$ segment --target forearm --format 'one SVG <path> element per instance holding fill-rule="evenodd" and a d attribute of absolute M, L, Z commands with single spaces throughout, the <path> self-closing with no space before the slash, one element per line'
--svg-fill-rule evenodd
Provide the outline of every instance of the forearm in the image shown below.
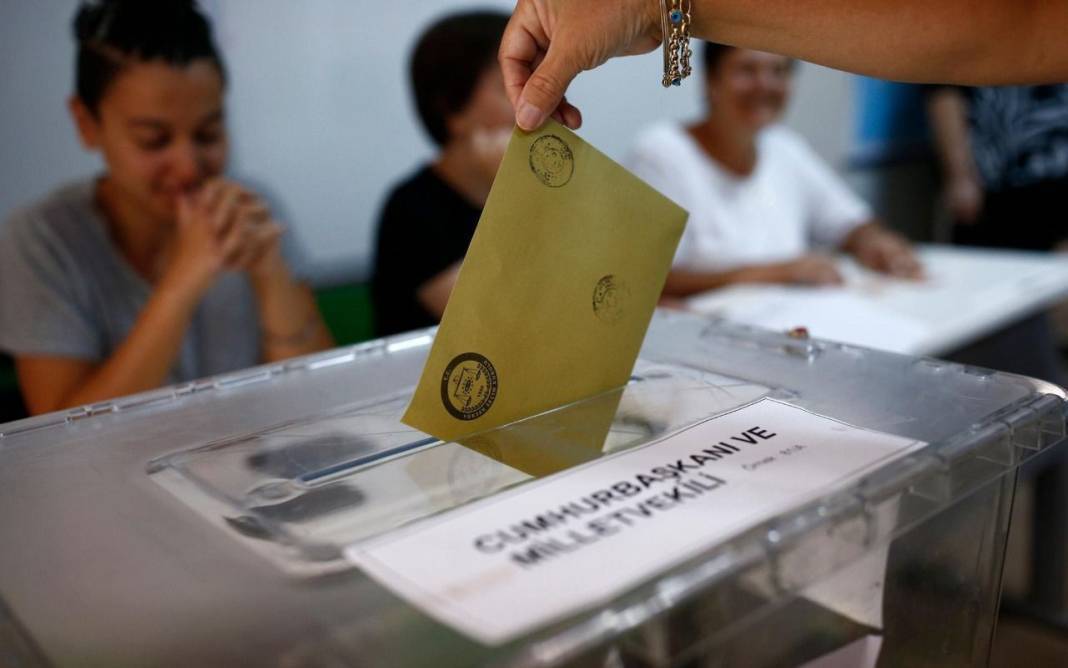
<path fill-rule="evenodd" d="M 1068 4 L 1027 0 L 839 0 L 695 0 L 693 14 L 695 36 L 732 45 L 782 53 L 821 64 L 873 76 L 904 81 L 985 85 L 1005 83 L 1046 82 L 1068 79 L 1068 41 L 1063 38 L 1064 25 L 1068 25 Z"/>
<path fill-rule="evenodd" d="M 321 317 L 311 290 L 306 286 L 295 281 L 288 269 L 282 264 L 268 273 L 252 278 L 259 311 L 264 361 L 271 362 L 327 349 L 335 345 L 332 337 Z"/>
<path fill-rule="evenodd" d="M 462 262 L 456 262 L 451 266 L 433 277 L 420 286 L 417 291 L 416 296 L 422 306 L 439 321 L 442 317 L 456 283 Z"/>
<path fill-rule="evenodd" d="M 966 103 L 961 92 L 950 88 L 933 92 L 928 100 L 928 115 L 937 152 L 946 175 L 949 179 L 960 178 L 976 178 L 976 169 L 971 149 L 968 127 Z"/>
<path fill-rule="evenodd" d="M 672 270 L 668 275 L 663 292 L 664 297 L 686 297 L 740 283 L 775 283 L 783 280 L 777 269 L 778 265 L 756 265 L 718 272 L 698 272 L 683 270 Z"/>
<path fill-rule="evenodd" d="M 157 388 L 164 384 L 177 358 L 200 296 L 176 287 L 162 285 L 152 295 L 142 310 L 129 334 L 112 355 L 82 382 L 60 398 L 57 405 L 47 409 L 53 410 L 92 403 Z"/>

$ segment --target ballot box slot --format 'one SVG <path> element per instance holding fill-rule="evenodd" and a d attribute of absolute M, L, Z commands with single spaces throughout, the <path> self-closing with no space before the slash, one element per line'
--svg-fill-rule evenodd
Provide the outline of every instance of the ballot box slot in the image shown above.
<path fill-rule="evenodd" d="M 323 469 L 303 474 L 297 478 L 297 482 L 310 486 L 334 480 L 340 477 L 357 473 L 363 468 L 409 454 L 441 443 L 439 439 L 428 437 L 399 446 L 388 451 L 373 454 L 360 458 L 336 464 Z"/>

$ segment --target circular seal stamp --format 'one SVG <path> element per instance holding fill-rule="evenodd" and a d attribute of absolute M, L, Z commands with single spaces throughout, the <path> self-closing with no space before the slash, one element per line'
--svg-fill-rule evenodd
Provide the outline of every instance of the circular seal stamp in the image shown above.
<path fill-rule="evenodd" d="M 611 324 L 619 321 L 625 313 L 627 303 L 630 293 L 625 283 L 610 274 L 601 278 L 595 286 L 592 299 L 592 306 L 594 314 L 602 321 Z"/>
<path fill-rule="evenodd" d="M 574 172 L 574 156 L 568 144 L 555 135 L 544 135 L 535 140 L 531 146 L 529 153 L 529 163 L 531 171 L 544 185 L 555 188 L 562 187 L 570 181 Z"/>
<path fill-rule="evenodd" d="M 444 407 L 454 417 L 461 420 L 474 420 L 488 412 L 497 396 L 498 382 L 496 370 L 487 358 L 477 353 L 469 352 L 457 356 L 447 366 L 442 376 L 441 389 L 441 396 Z"/>

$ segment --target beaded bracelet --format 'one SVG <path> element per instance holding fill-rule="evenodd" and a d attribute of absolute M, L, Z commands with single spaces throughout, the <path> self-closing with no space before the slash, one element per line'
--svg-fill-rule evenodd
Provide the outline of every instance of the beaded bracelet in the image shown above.
<path fill-rule="evenodd" d="M 662 19 L 662 39 L 664 63 L 664 74 L 662 82 L 664 87 L 677 86 L 692 73 L 690 60 L 692 55 L 690 44 L 691 0 L 670 0 L 670 10 L 667 0 L 660 0 Z"/>

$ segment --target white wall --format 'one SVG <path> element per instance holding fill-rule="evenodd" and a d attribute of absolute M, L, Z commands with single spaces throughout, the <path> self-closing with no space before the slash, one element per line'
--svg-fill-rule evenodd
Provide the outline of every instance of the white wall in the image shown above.
<path fill-rule="evenodd" d="M 70 21 L 75 3 L 70 0 L 0 0 L 0 148 L 0 216 L 5 217 L 11 209 L 40 195 L 61 181 L 99 168 L 99 161 L 81 151 L 66 110 L 66 100 L 72 88 L 73 52 Z"/>
<path fill-rule="evenodd" d="M 416 0 L 394 3 L 366 0 L 201 0 L 215 20 L 217 36 L 230 68 L 229 116 L 234 145 L 231 172 L 269 190 L 308 253 L 313 274 L 321 283 L 362 277 L 369 266 L 374 220 L 388 187 L 432 154 L 418 123 L 407 92 L 407 54 L 418 32 L 443 12 L 470 7 L 512 7 L 506 1 Z M 0 0 L 0 191 L 0 217 L 68 179 L 82 177 L 99 168 L 99 161 L 80 150 L 63 104 L 72 83 L 73 47 L 69 27 L 76 0 Z M 658 119 L 694 117 L 701 107 L 699 82 L 690 80 L 680 89 L 664 90 L 659 84 L 661 61 L 658 54 L 616 61 L 579 79 L 569 96 L 585 113 L 582 135 L 612 157 L 621 158 L 637 130 Z M 798 91 L 787 122 L 807 135 L 820 153 L 840 167 L 852 135 L 852 97 L 848 75 L 808 65 L 801 68 Z"/>

